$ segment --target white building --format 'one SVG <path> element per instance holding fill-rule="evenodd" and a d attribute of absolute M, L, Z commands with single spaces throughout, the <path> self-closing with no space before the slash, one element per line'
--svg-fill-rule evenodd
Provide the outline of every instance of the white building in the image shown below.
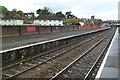
<path fill-rule="evenodd" d="M 79 22 L 79 23 L 82 27 L 84 24 L 84 22 Z"/>
<path fill-rule="evenodd" d="M 58 25 L 63 26 L 63 20 L 60 18 L 56 16 L 50 15 L 41 15 L 43 16 L 38 16 L 34 21 L 34 25 L 41 25 L 54 26 L 60 26 Z"/>
<path fill-rule="evenodd" d="M 0 25 L 23 25 L 23 20 L 19 18 L 10 16 L 5 16 L 1 19 L 0 20 Z"/>

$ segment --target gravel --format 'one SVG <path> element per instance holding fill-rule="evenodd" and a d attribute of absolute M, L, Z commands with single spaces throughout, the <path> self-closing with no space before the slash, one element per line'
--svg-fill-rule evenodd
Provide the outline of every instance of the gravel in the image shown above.
<path fill-rule="evenodd" d="M 105 31 L 107 32 L 103 34 L 105 35 L 102 35 L 99 37 L 85 44 L 84 44 L 81 46 L 77 48 L 72 50 L 72 51 L 67 52 L 64 54 L 60 56 L 49 61 L 47 61 L 47 62 L 32 69 L 20 75 L 16 76 L 16 78 L 51 78 L 52 77 L 61 70 L 74 60 L 84 52 L 87 50 L 93 45 L 99 41 L 102 37 L 106 35 L 109 31 Z"/>

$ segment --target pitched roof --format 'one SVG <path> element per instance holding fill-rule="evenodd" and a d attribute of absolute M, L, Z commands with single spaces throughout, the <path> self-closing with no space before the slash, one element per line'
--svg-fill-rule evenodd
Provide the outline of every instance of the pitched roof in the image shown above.
<path fill-rule="evenodd" d="M 37 20 L 39 19 L 40 20 L 62 20 L 62 19 L 54 15 L 41 15 L 36 18 L 34 19 Z"/>
<path fill-rule="evenodd" d="M 22 20 L 22 18 L 15 16 L 5 16 L 1 18 L 4 20 L 12 20 L 10 19 L 15 20 Z"/>

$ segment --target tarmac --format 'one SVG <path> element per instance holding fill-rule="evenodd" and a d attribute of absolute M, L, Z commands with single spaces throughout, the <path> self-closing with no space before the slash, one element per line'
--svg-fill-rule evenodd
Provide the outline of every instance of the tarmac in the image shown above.
<path fill-rule="evenodd" d="M 38 43 L 36 42 L 41 42 L 45 41 L 59 38 L 73 35 L 81 34 L 87 32 L 88 32 L 96 30 L 97 29 L 90 29 L 88 30 L 71 31 L 62 32 L 50 33 L 44 33 L 40 34 L 28 35 L 17 36 L 5 37 L 2 38 L 2 46 L 1 44 L 2 50 L 4 50 L 11 49 L 17 47 L 24 46 L 29 44 Z"/>

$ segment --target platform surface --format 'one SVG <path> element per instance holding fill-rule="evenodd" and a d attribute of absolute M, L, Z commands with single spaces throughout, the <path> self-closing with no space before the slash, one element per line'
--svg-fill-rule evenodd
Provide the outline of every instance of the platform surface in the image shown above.
<path fill-rule="evenodd" d="M 105 57 L 101 66 L 99 70 L 98 71 L 96 78 L 99 78 L 101 80 L 101 79 L 105 80 L 103 79 L 112 80 L 120 80 L 120 34 L 119 36 L 120 32 L 120 28 L 117 28 L 116 32 L 110 45 Z"/>
<path fill-rule="evenodd" d="M 51 33 L 38 34 L 34 35 L 28 35 L 18 36 L 6 37 L 2 38 L 2 49 L 5 50 L 13 48 L 27 45 L 36 43 L 50 40 L 59 38 L 73 35 L 81 34 L 87 32 L 94 31 L 98 29 L 89 29 L 91 30 L 86 30 L 72 31 L 61 32 Z"/>

